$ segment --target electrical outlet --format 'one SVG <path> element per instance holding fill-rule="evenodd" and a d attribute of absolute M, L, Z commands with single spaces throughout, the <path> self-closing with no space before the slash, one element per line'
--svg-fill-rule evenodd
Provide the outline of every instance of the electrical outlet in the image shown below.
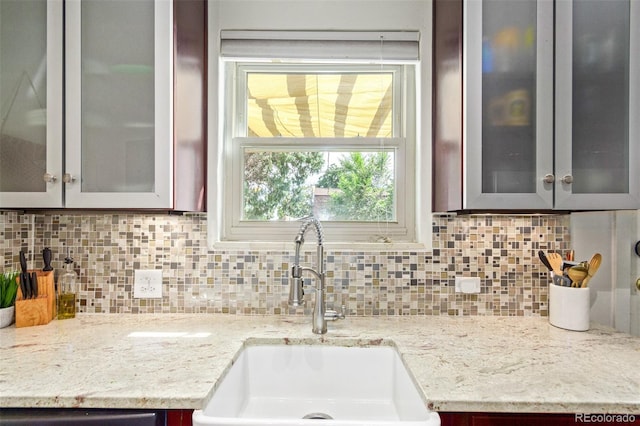
<path fill-rule="evenodd" d="M 480 277 L 455 277 L 455 289 L 456 293 L 477 294 L 481 292 L 480 285 Z"/>
<path fill-rule="evenodd" d="M 134 298 L 162 298 L 162 270 L 134 270 Z"/>

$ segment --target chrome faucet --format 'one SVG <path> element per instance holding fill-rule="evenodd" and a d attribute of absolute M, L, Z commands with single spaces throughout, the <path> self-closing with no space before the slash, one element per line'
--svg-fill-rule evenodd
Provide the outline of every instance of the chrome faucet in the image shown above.
<path fill-rule="evenodd" d="M 327 331 L 327 320 L 332 320 L 343 319 L 345 310 L 344 306 L 340 314 L 335 311 L 326 309 L 325 302 L 325 282 L 326 278 L 323 240 L 324 236 L 322 227 L 319 221 L 315 218 L 311 216 L 303 219 L 299 231 L 294 240 L 295 244 L 295 252 L 294 263 L 291 269 L 289 296 L 289 306 L 296 307 L 304 306 L 305 302 L 303 298 L 304 294 L 303 284 L 304 286 L 303 272 L 310 272 L 316 278 L 316 296 L 312 319 L 312 332 L 316 334 L 325 334 Z M 317 261 L 318 265 L 317 270 L 310 268 L 300 266 L 300 252 L 302 244 L 304 244 L 304 236 L 311 225 L 315 228 L 317 239 Z"/>

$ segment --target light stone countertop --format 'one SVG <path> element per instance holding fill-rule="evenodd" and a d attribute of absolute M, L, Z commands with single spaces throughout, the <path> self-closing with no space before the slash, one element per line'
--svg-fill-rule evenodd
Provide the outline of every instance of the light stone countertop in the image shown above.
<path fill-rule="evenodd" d="M 598 413 L 640 414 L 640 339 L 602 327 L 593 326 L 589 332 L 570 332 L 550 326 L 546 318 L 507 317 L 354 317 L 328 324 L 329 333 L 322 337 L 311 334 L 311 318 L 298 316 L 246 316 L 195 314 L 126 315 L 104 314 L 80 314 L 76 319 L 53 321 L 46 326 L 0 329 L 0 407 L 52 407 L 197 409 L 203 406 L 247 339 L 256 342 L 265 341 L 365 345 L 383 339 L 393 341 L 422 391 L 427 406 L 435 411 Z"/>

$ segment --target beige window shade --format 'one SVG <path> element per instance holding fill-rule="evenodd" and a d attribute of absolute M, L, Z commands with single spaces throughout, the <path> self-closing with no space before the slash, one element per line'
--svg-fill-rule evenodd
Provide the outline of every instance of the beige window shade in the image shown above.
<path fill-rule="evenodd" d="M 253 73 L 247 73 L 247 135 L 254 137 L 276 137 L 280 136 L 295 137 L 392 137 L 392 90 L 393 76 L 391 72 L 380 73 Z"/>
<path fill-rule="evenodd" d="M 419 32 L 415 31 L 380 32 L 306 31 L 254 31 L 222 30 L 221 35 L 221 41 L 220 52 L 222 57 L 244 59 L 252 58 L 283 59 L 351 60 L 365 60 L 401 62 L 419 60 Z"/>

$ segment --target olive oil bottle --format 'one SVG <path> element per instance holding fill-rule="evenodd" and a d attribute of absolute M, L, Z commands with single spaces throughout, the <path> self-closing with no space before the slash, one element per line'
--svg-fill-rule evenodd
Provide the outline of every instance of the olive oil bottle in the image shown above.
<path fill-rule="evenodd" d="M 69 255 L 65 260 L 65 271 L 59 279 L 58 284 L 57 315 L 57 319 L 67 319 L 75 317 L 76 309 L 76 300 L 77 276 L 73 268 L 73 259 Z"/>

